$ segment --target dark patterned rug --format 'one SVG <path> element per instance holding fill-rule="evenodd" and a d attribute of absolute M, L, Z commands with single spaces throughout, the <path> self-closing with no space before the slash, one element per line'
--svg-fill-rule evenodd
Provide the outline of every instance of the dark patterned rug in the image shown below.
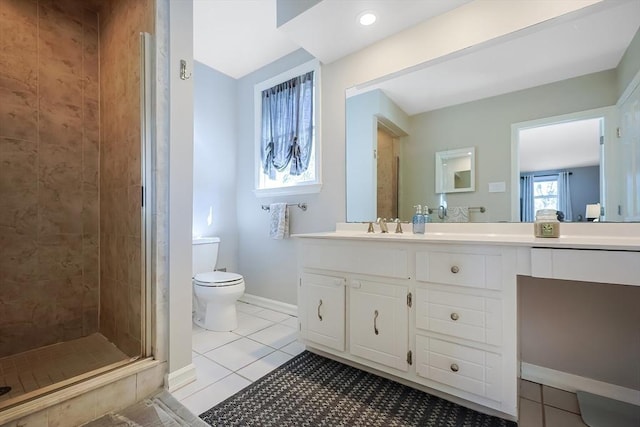
<path fill-rule="evenodd" d="M 199 416 L 211 426 L 271 426 L 275 427 L 296 426 L 360 426 L 481 427 L 516 426 L 515 423 L 481 413 L 378 376 L 363 371 L 315 354 L 305 351 L 241 391 Z"/>

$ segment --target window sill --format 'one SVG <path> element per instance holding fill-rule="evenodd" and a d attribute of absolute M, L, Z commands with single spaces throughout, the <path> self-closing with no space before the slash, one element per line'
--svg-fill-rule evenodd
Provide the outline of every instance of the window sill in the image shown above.
<path fill-rule="evenodd" d="M 308 184 L 285 187 L 274 188 L 264 189 L 254 189 L 253 191 L 256 197 L 262 197 L 283 196 L 303 194 L 319 193 L 323 184 L 317 183 L 319 184 Z"/>

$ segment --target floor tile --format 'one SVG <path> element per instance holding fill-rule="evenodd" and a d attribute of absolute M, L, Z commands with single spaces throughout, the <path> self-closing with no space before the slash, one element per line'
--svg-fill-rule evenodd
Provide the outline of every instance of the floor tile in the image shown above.
<path fill-rule="evenodd" d="M 233 372 L 203 356 L 199 356 L 192 359 L 196 369 L 196 381 L 192 382 L 181 388 L 172 392 L 174 397 L 179 400 L 187 397 L 199 391 L 229 375 Z"/>
<path fill-rule="evenodd" d="M 306 349 L 304 344 L 299 341 L 296 340 L 285 346 L 280 349 L 280 351 L 282 351 L 292 355 L 295 356 L 301 353 Z"/>
<path fill-rule="evenodd" d="M 203 331 L 205 332 L 197 333 L 192 336 L 192 349 L 198 353 L 201 354 L 205 353 L 221 346 L 241 338 L 239 336 L 231 332 L 225 332 Z"/>
<path fill-rule="evenodd" d="M 540 403 L 542 402 L 541 397 L 542 397 L 541 393 L 541 385 L 536 383 L 520 379 L 519 384 L 519 396 L 526 399 L 534 401 Z"/>
<path fill-rule="evenodd" d="M 252 314 L 258 317 L 263 318 L 275 322 L 281 322 L 291 317 L 290 315 L 268 309 L 263 309 Z"/>
<path fill-rule="evenodd" d="M 239 335 L 246 336 L 263 329 L 274 324 L 274 322 L 261 318 L 259 318 L 249 314 L 245 314 L 244 316 L 238 316 L 238 327 L 232 332 Z"/>
<path fill-rule="evenodd" d="M 293 355 L 278 351 L 275 351 L 239 370 L 236 373 L 252 381 L 255 381 L 265 375 L 292 358 Z"/>
<path fill-rule="evenodd" d="M 289 318 L 278 323 L 291 327 L 295 329 L 298 329 L 298 318 L 294 316 L 289 316 Z"/>
<path fill-rule="evenodd" d="M 243 338 L 206 353 L 204 356 L 217 363 L 233 371 L 237 370 L 261 358 L 274 351 L 272 348 L 247 338 Z"/>
<path fill-rule="evenodd" d="M 559 409 L 554 407 L 545 405 L 544 407 L 545 427 L 583 427 L 587 426 L 582 420 L 582 418 L 577 414 Z"/>
<path fill-rule="evenodd" d="M 251 384 L 249 380 L 243 378 L 236 374 L 231 374 L 223 379 L 188 397 L 180 400 L 182 404 L 188 408 L 194 414 L 199 415 Z"/>
<path fill-rule="evenodd" d="M 192 335 L 195 334 L 206 331 L 206 329 L 200 327 L 194 323 L 192 321 Z"/>
<path fill-rule="evenodd" d="M 296 340 L 297 336 L 297 330 L 282 324 L 276 324 L 267 328 L 247 336 L 251 339 L 278 349 Z"/>
<path fill-rule="evenodd" d="M 580 412 L 576 394 L 544 385 L 542 388 L 543 398 L 544 405 L 552 406 L 556 408 L 579 414 Z"/>
<path fill-rule="evenodd" d="M 519 400 L 519 412 L 518 427 L 543 427 L 543 409 L 540 403 L 525 399 L 521 398 Z"/>
<path fill-rule="evenodd" d="M 241 302 L 237 302 L 236 307 L 237 311 L 243 313 L 249 313 L 249 314 L 257 312 L 263 310 L 263 308 L 250 304 Z"/>

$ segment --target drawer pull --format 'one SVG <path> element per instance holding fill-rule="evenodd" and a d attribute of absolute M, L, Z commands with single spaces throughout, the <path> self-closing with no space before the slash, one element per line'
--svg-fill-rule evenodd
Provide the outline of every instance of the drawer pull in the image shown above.
<path fill-rule="evenodd" d="M 451 313 L 450 317 L 453 321 L 457 321 L 459 318 L 459 317 L 458 313 L 454 313 L 456 312 L 452 313 Z"/>
<path fill-rule="evenodd" d="M 459 271 L 459 267 L 457 265 L 453 265 L 455 266 L 452 266 L 450 270 L 453 274 L 457 274 Z"/>
<path fill-rule="evenodd" d="M 317 315 L 320 321 L 324 320 L 323 319 L 322 315 L 320 313 L 320 309 L 323 303 L 322 299 L 320 299 L 319 302 L 319 304 L 317 308 Z"/>
<path fill-rule="evenodd" d="M 451 364 L 450 368 L 452 372 L 457 372 L 459 371 L 459 367 L 458 365 L 454 363 L 455 364 Z"/>
<path fill-rule="evenodd" d="M 378 335 L 379 333 L 379 331 L 377 327 L 377 318 L 379 314 L 378 310 L 375 310 L 374 313 L 374 331 L 375 335 Z"/>

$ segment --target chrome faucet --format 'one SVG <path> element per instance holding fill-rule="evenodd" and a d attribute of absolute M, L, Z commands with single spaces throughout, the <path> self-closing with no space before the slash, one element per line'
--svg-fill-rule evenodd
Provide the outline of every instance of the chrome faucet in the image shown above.
<path fill-rule="evenodd" d="M 395 233 L 403 233 L 403 232 L 400 219 L 398 218 L 397 217 L 395 221 L 396 225 Z"/>
<path fill-rule="evenodd" d="M 379 226 L 380 227 L 381 233 L 388 233 L 387 223 L 386 222 L 386 218 L 378 218 L 376 222 Z"/>

